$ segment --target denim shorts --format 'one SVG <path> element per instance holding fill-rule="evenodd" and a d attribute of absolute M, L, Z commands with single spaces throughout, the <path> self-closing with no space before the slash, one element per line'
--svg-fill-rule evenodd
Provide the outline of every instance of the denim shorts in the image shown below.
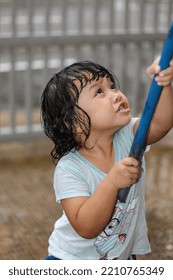
<path fill-rule="evenodd" d="M 127 259 L 130 260 L 137 260 L 136 256 L 137 255 L 133 254 Z"/>
<path fill-rule="evenodd" d="M 50 255 L 48 255 L 43 259 L 46 260 L 62 260 L 60 259 Z"/>
<path fill-rule="evenodd" d="M 50 255 L 49 255 L 45 257 L 45 260 L 62 260 L 60 259 L 55 257 Z M 136 255 L 132 254 L 134 255 L 132 255 L 127 259 L 130 260 L 136 260 Z"/>

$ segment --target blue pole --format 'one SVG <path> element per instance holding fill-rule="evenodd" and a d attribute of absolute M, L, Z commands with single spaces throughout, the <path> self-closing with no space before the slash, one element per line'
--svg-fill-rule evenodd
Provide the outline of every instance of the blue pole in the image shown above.
<path fill-rule="evenodd" d="M 155 74 L 153 78 L 149 92 L 147 98 L 141 117 L 140 122 L 133 141 L 129 155 L 131 157 L 133 157 L 140 161 L 141 160 L 146 147 L 145 144 L 148 131 L 153 116 L 163 88 L 163 86 L 159 86 L 155 80 L 155 77 L 159 74 Z M 172 23 L 167 36 L 164 45 L 161 55 L 160 61 L 159 64 L 161 68 L 161 70 L 165 70 L 168 67 L 173 56 L 173 21 Z M 131 187 L 127 187 L 127 188 L 120 189 L 118 194 L 118 198 L 121 202 L 125 202 L 129 191 Z"/>

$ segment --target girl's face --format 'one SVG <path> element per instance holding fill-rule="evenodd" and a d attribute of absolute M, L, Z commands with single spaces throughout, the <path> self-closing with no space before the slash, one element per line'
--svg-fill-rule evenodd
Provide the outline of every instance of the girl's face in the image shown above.
<path fill-rule="evenodd" d="M 93 80 L 92 82 L 87 84 L 82 90 L 79 96 L 78 102 L 78 106 L 80 106 L 89 116 L 91 120 L 91 134 L 93 130 L 98 133 L 102 133 L 108 131 L 113 134 L 121 128 L 130 122 L 131 119 L 129 102 L 124 94 L 119 90 L 115 86 L 110 79 L 106 77 L 101 77 L 97 80 Z M 76 80 L 76 84 L 78 87 L 78 83 Z"/>

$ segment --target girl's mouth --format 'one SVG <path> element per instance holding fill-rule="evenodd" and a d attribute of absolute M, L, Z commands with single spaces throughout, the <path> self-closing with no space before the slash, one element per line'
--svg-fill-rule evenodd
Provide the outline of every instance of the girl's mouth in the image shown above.
<path fill-rule="evenodd" d="M 128 109 L 129 109 L 128 105 L 124 102 L 122 102 L 119 106 L 117 112 L 123 112 L 127 110 Z"/>

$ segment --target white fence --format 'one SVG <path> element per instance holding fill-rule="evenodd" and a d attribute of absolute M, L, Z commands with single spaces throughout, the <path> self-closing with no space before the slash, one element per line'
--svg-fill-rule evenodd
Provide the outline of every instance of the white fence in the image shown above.
<path fill-rule="evenodd" d="M 79 60 L 91 60 L 102 64 L 114 72 L 120 81 L 121 88 L 130 100 L 135 114 L 141 111 L 149 86 L 149 82 L 145 74 L 145 69 L 151 62 L 156 54 L 160 52 L 170 24 L 173 12 L 173 0 L 90 0 L 0 0 L 0 141 L 28 139 L 44 136 L 40 124 L 40 97 L 44 87 L 49 78 L 62 67 Z"/>

